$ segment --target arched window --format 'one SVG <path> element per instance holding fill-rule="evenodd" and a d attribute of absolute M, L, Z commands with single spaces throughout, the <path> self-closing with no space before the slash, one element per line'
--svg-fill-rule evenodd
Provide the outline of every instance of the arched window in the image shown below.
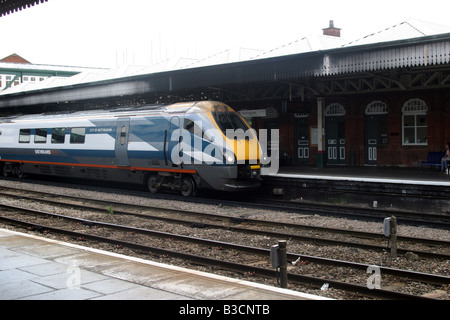
<path fill-rule="evenodd" d="M 386 114 L 388 113 L 388 109 L 386 104 L 384 102 L 380 101 L 374 101 L 372 102 L 366 106 L 365 113 L 367 115 L 375 115 Z"/>
<path fill-rule="evenodd" d="M 326 108 L 324 115 L 327 116 L 345 116 L 346 112 L 345 113 L 345 109 L 341 104 L 335 103 L 329 104 Z"/>
<path fill-rule="evenodd" d="M 428 137 L 427 116 L 428 108 L 425 102 L 419 99 L 410 99 L 403 105 L 402 112 L 402 145 L 428 145 Z"/>

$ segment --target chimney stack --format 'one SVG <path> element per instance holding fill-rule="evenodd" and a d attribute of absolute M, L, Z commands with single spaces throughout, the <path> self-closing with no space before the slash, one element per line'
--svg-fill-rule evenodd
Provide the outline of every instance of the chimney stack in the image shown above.
<path fill-rule="evenodd" d="M 340 28 L 335 28 L 334 25 L 334 21 L 332 20 L 330 20 L 329 27 L 321 30 L 323 30 L 323 35 L 329 36 L 340 37 Z"/>

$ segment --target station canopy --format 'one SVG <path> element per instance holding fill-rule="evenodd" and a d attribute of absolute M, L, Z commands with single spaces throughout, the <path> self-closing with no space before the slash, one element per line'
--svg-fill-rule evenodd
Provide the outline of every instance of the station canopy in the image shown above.
<path fill-rule="evenodd" d="M 47 0 L 0 0 L 0 17 L 9 14 L 22 10 L 41 3 L 49 1 Z"/>
<path fill-rule="evenodd" d="M 450 27 L 415 20 L 403 22 L 353 41 L 322 35 L 304 36 L 284 45 L 268 51 L 262 51 L 237 48 L 238 50 L 227 50 L 203 59 L 176 59 L 151 66 L 135 66 L 125 65 L 114 69 L 85 71 L 70 77 L 51 77 L 37 83 L 23 83 L 0 92 L 0 108 L 19 107 L 52 103 L 71 102 L 129 96 L 181 96 L 186 93 L 209 91 L 208 97 L 222 94 L 221 100 L 229 101 L 254 100 L 263 97 L 310 96 L 403 90 L 450 87 Z M 394 72 L 401 69 L 405 72 Z"/>

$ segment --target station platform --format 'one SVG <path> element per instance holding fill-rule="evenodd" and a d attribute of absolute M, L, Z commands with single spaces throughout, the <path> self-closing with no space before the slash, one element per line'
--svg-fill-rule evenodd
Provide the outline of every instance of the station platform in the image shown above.
<path fill-rule="evenodd" d="M 448 215 L 450 206 L 450 175 L 441 173 L 437 170 L 403 167 L 355 166 L 327 166 L 323 168 L 318 168 L 311 165 L 299 165 L 295 166 L 281 166 L 276 174 L 262 176 L 264 197 L 273 197 L 284 200 L 318 203 L 332 205 L 354 206 L 368 208 L 375 208 L 393 211 L 410 211 L 415 212 L 419 211 L 433 214 Z"/>
<path fill-rule="evenodd" d="M 450 175 L 446 174 L 441 174 L 436 169 L 432 170 L 428 168 L 420 169 L 421 168 L 401 167 L 360 166 L 356 167 L 346 166 L 327 166 L 323 168 L 318 168 L 311 165 L 295 165 L 291 166 L 280 166 L 278 173 L 272 176 L 284 177 L 335 180 L 342 180 L 364 182 L 398 183 L 424 185 L 445 186 L 450 187 Z"/>
<path fill-rule="evenodd" d="M 330 300 L 322 297 L 294 291 L 187 269 L 89 248 L 4 229 L 0 229 L 0 300 Z"/>

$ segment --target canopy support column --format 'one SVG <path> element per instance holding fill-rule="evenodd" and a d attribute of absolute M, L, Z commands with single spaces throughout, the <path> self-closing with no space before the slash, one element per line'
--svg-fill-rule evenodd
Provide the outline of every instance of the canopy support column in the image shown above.
<path fill-rule="evenodd" d="M 318 134 L 318 147 L 317 158 L 316 162 L 317 168 L 324 168 L 325 157 L 324 144 L 324 140 L 323 142 L 324 137 L 323 116 L 323 112 L 324 98 L 319 97 L 318 99 L 317 97 L 317 112 Z"/>

